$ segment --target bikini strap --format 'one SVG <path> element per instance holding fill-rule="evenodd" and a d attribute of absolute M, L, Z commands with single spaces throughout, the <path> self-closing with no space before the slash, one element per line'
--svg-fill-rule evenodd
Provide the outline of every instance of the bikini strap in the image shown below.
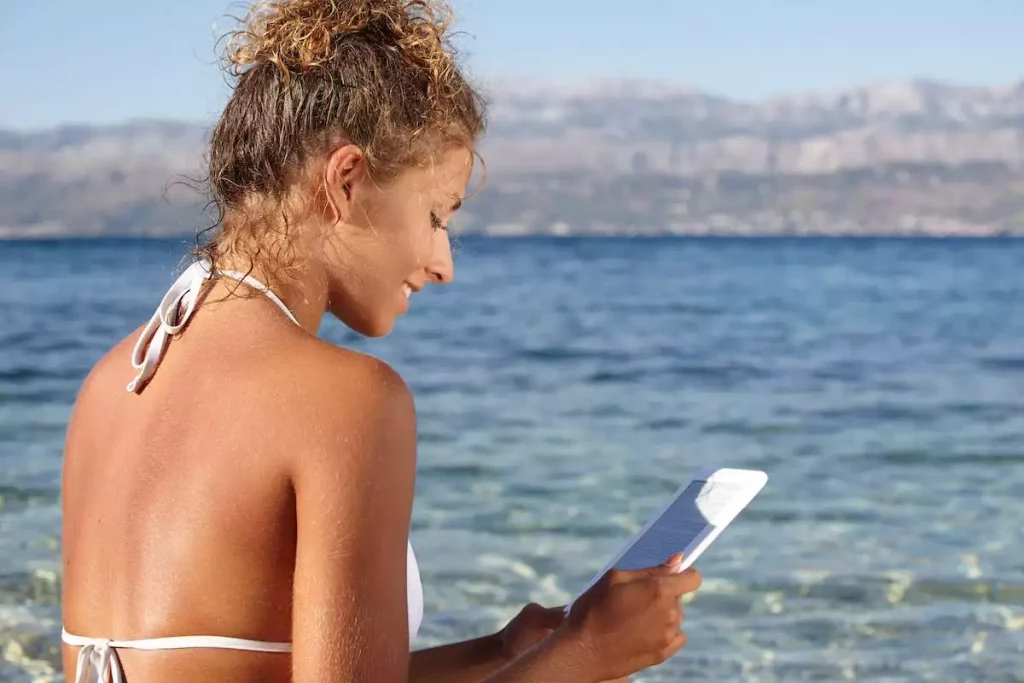
<path fill-rule="evenodd" d="M 182 636 L 122 641 L 94 638 L 87 638 L 71 634 L 62 628 L 62 641 L 71 646 L 80 648 L 77 659 L 75 683 L 106 683 L 108 677 L 115 683 L 124 683 L 124 672 L 116 652 L 117 648 L 149 651 L 200 648 L 228 649 L 267 653 L 290 653 L 293 646 L 289 643 L 279 643 L 218 636 Z"/>
<path fill-rule="evenodd" d="M 139 393 L 148 384 L 155 372 L 170 339 L 181 331 L 194 313 L 203 285 L 214 276 L 210 262 L 204 259 L 194 262 L 182 273 L 167 291 L 156 310 L 137 340 L 133 350 L 131 361 L 137 372 L 136 376 L 127 386 L 127 392 Z M 298 321 L 284 303 L 265 284 L 248 274 L 229 270 L 216 270 L 218 275 L 237 280 L 264 294 L 287 315 L 290 320 L 298 326 Z"/>

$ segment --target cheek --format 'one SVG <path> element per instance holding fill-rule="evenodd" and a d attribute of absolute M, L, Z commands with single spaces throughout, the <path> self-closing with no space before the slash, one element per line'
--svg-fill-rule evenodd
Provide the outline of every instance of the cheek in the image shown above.
<path fill-rule="evenodd" d="M 442 246 L 441 241 L 441 237 L 445 231 L 430 229 L 419 239 L 417 251 L 417 266 L 426 268 L 435 258 L 437 254 Z"/>
<path fill-rule="evenodd" d="M 372 207 L 372 212 L 368 212 L 367 238 L 373 245 L 373 267 L 375 279 L 388 290 L 431 263 L 437 249 L 441 246 L 438 241 L 444 231 L 435 231 L 429 221 L 429 206 L 425 200 L 420 201 L 415 197 L 395 194 L 384 197 Z"/>
<path fill-rule="evenodd" d="M 425 240 L 423 221 L 417 221 L 417 214 L 404 207 L 389 206 L 383 208 L 373 216 L 370 238 L 378 249 L 378 259 L 399 268 L 407 267 L 409 260 L 414 260 L 430 249 L 429 233 Z"/>
<path fill-rule="evenodd" d="M 401 240 L 402 246 L 396 249 L 396 255 L 402 254 L 401 258 L 396 258 L 396 264 L 408 272 L 424 268 L 431 262 L 436 245 L 435 235 L 438 231 L 434 230 L 427 221 L 418 215 L 407 216 L 403 225 Z"/>
<path fill-rule="evenodd" d="M 404 281 L 414 276 L 429 265 L 435 248 L 433 230 L 405 217 L 395 217 L 396 221 L 389 225 L 389 232 L 378 235 L 380 239 L 376 240 L 377 249 L 373 259 L 374 278 L 380 287 L 382 295 L 387 296 Z"/>

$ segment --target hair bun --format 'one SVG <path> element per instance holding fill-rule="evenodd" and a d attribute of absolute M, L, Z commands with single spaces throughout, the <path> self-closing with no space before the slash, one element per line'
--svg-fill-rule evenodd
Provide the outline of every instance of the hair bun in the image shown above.
<path fill-rule="evenodd" d="M 446 35 L 451 21 L 451 11 L 444 3 L 431 0 L 264 0 L 253 5 L 242 22 L 241 28 L 230 34 L 226 52 L 227 62 L 239 72 L 261 63 L 273 63 L 286 72 L 307 70 L 329 63 L 337 50 L 338 43 L 349 36 L 362 35 L 379 44 L 390 44 L 409 60 L 433 71 L 443 66 L 437 62 L 450 61 Z"/>

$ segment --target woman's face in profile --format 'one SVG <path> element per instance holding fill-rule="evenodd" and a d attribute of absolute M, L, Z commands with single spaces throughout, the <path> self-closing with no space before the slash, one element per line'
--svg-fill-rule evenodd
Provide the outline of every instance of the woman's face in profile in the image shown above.
<path fill-rule="evenodd" d="M 427 285 L 448 283 L 454 279 L 454 265 L 446 224 L 464 197 L 472 169 L 472 153 L 459 147 L 439 155 L 434 163 L 404 170 L 386 183 L 377 183 L 365 173 L 350 173 L 347 187 L 336 200 L 343 223 L 324 230 L 323 265 L 328 281 L 328 310 L 355 331 L 370 337 L 384 336 L 390 332 L 397 318 L 407 311 L 415 294 Z"/>

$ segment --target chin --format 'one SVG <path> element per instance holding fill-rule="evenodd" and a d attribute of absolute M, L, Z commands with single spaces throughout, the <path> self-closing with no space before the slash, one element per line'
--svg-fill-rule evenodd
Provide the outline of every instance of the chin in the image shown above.
<path fill-rule="evenodd" d="M 395 316 L 361 314 L 348 310 L 333 310 L 330 312 L 344 324 L 355 332 L 365 337 L 372 338 L 379 338 L 384 337 L 391 333 L 395 325 Z"/>
<path fill-rule="evenodd" d="M 368 338 L 381 338 L 386 336 L 392 332 L 394 328 L 394 318 L 386 322 L 382 321 L 376 325 L 368 327 L 364 330 L 356 330 Z"/>

